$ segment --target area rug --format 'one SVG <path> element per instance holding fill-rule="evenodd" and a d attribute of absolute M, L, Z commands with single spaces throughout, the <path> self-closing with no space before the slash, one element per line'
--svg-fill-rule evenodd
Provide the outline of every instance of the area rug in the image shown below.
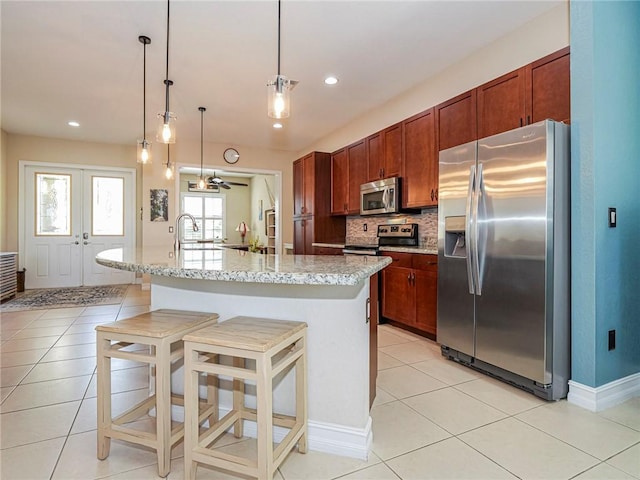
<path fill-rule="evenodd" d="M 35 289 L 25 291 L 23 294 L 0 305 L 0 312 L 62 308 L 101 305 L 116 304 L 121 303 L 129 285 L 109 285 L 107 286 L 79 287 L 65 288 Z"/>

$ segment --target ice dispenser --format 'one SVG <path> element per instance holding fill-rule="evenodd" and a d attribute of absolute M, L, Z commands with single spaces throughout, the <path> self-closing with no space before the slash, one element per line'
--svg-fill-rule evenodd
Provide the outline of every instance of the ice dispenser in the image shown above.
<path fill-rule="evenodd" d="M 453 216 L 451 217 L 445 217 L 445 230 L 444 255 L 447 257 L 467 258 L 467 254 L 465 234 L 465 216 Z"/>

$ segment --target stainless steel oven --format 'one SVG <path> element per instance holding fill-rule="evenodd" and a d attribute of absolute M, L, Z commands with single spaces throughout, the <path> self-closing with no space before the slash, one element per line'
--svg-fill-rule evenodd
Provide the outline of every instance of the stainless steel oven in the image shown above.
<path fill-rule="evenodd" d="M 380 247 L 388 246 L 409 247 L 414 247 L 418 246 L 418 224 L 385 224 L 377 226 L 377 243 L 346 244 L 342 254 L 349 255 L 369 255 L 371 256 L 380 255 Z"/>
<path fill-rule="evenodd" d="M 400 190 L 400 178 L 394 177 L 364 184 L 360 186 L 360 215 L 382 214 L 397 213 L 400 207 L 400 200 L 399 196 Z"/>

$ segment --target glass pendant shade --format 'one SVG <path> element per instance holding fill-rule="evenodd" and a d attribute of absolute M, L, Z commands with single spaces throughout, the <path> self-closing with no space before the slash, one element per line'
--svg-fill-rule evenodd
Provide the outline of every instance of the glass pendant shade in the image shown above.
<path fill-rule="evenodd" d="M 290 114 L 290 97 L 291 81 L 286 77 L 281 75 L 277 75 L 267 84 L 268 94 L 268 117 L 277 119 L 288 118 Z"/>
<path fill-rule="evenodd" d="M 151 143 L 146 140 L 139 140 L 137 143 L 137 162 L 142 164 L 147 165 L 152 163 L 151 152 Z"/>
<path fill-rule="evenodd" d="M 174 168 L 175 170 L 174 164 L 170 163 L 167 163 L 165 171 L 165 178 L 168 180 L 170 180 L 174 178 Z"/>
<path fill-rule="evenodd" d="M 205 190 L 206 189 L 206 185 L 205 178 L 202 176 L 200 176 L 197 184 L 197 188 L 201 190 Z"/>
<path fill-rule="evenodd" d="M 176 116 L 171 112 L 166 112 L 164 113 L 158 114 L 159 123 L 156 138 L 157 141 L 166 144 L 171 144 L 175 143 L 176 139 Z"/>

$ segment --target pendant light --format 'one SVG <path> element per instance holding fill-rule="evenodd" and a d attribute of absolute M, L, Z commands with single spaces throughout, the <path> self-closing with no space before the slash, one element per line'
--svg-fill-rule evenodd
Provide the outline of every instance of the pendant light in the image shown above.
<path fill-rule="evenodd" d="M 206 183 L 203 170 L 203 115 L 206 110 L 206 107 L 199 107 L 198 110 L 200 111 L 201 115 L 201 167 L 200 176 L 197 184 L 197 188 L 201 190 L 206 190 Z"/>
<path fill-rule="evenodd" d="M 146 49 L 147 45 L 151 43 L 151 38 L 142 35 L 137 38 L 143 45 L 143 120 L 143 139 L 137 142 L 137 162 L 143 164 L 151 164 L 151 143 L 146 140 Z"/>
<path fill-rule="evenodd" d="M 277 64 L 277 75 L 267 84 L 268 100 L 268 117 L 277 119 L 288 118 L 290 114 L 290 98 L 289 91 L 299 82 L 291 80 L 280 74 L 281 56 L 281 44 L 280 40 L 281 34 L 281 0 L 278 0 L 278 41 Z"/>
<path fill-rule="evenodd" d="M 166 103 L 165 112 L 158 114 L 159 124 L 156 139 L 157 141 L 168 144 L 175 143 L 176 135 L 175 124 L 176 118 L 175 114 L 170 111 L 169 106 L 169 89 L 172 84 L 173 86 L 173 81 L 169 80 L 168 72 L 169 68 L 169 54 L 170 10 L 170 0 L 167 0 L 167 35 L 166 58 L 166 74 L 164 82 L 166 90 Z"/>
<path fill-rule="evenodd" d="M 171 163 L 170 156 L 170 144 L 167 144 L 167 160 L 165 172 L 165 177 L 167 180 L 171 180 L 175 177 L 174 176 L 175 165 Z"/>

